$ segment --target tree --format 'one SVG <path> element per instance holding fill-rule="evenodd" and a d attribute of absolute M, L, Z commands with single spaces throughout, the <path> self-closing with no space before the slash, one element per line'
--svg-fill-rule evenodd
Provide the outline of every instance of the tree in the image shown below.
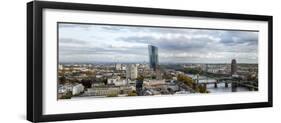
<path fill-rule="evenodd" d="M 145 80 L 144 79 L 144 77 L 142 76 L 140 76 L 136 78 L 136 80 L 141 81 Z"/>
<path fill-rule="evenodd" d="M 116 93 L 111 93 L 106 95 L 108 96 L 106 97 L 117 97 L 119 95 Z"/>
<path fill-rule="evenodd" d="M 65 76 L 61 76 L 63 77 L 59 77 L 59 83 L 62 84 L 66 83 L 66 79 Z"/>
<path fill-rule="evenodd" d="M 188 77 L 184 75 L 179 74 L 177 77 L 177 80 L 180 81 L 181 81 L 186 85 L 190 87 L 192 87 L 192 86 L 194 82 L 192 79 L 193 78 Z"/>
<path fill-rule="evenodd" d="M 207 93 L 207 89 L 206 86 L 199 85 L 198 88 L 199 88 L 199 92 L 202 93 Z"/>
<path fill-rule="evenodd" d="M 71 99 L 72 95 L 73 96 L 71 91 L 68 91 L 68 92 L 60 97 L 60 99 Z"/>
<path fill-rule="evenodd" d="M 128 91 L 128 96 L 138 96 L 136 91 L 134 90 L 129 92 Z"/>
<path fill-rule="evenodd" d="M 91 88 L 92 84 L 92 81 L 87 79 L 82 79 L 81 81 L 82 85 L 86 88 Z"/>
<path fill-rule="evenodd" d="M 181 81 L 186 85 L 190 87 L 196 91 L 196 92 L 203 93 L 208 93 L 206 86 L 196 84 L 192 79 L 192 78 L 181 74 L 177 76 L 177 80 L 180 81 Z"/>
<path fill-rule="evenodd" d="M 246 79 L 249 81 L 253 81 L 257 80 L 257 77 L 250 74 L 248 75 L 247 75 Z"/>
<path fill-rule="evenodd" d="M 103 85 L 107 85 L 107 79 L 103 79 L 102 82 L 105 84 Z"/>
<path fill-rule="evenodd" d="M 186 73 L 193 74 L 200 74 L 202 72 L 201 68 L 184 68 L 184 72 Z"/>

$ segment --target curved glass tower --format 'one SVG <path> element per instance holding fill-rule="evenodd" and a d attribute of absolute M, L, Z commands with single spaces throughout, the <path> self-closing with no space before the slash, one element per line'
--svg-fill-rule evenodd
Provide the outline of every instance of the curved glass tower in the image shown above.
<path fill-rule="evenodd" d="M 148 45 L 149 54 L 149 58 L 150 68 L 152 68 L 155 72 L 159 64 L 158 57 L 158 48 L 157 47 L 152 45 Z"/>

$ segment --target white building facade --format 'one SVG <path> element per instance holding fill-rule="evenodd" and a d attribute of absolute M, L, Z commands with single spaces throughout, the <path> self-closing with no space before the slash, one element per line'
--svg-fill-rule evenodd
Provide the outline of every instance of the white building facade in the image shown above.
<path fill-rule="evenodd" d="M 76 95 L 79 94 L 84 91 L 84 86 L 81 84 L 76 84 L 78 85 L 74 85 L 72 89 L 72 95 Z"/>
<path fill-rule="evenodd" d="M 127 66 L 126 71 L 126 78 L 129 79 L 136 79 L 138 75 L 138 72 L 137 65 L 133 64 L 131 64 Z"/>

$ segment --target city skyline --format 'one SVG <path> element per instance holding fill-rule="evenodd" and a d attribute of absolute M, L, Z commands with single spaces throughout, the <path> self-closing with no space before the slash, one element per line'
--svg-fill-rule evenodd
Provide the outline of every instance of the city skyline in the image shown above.
<path fill-rule="evenodd" d="M 258 32 L 252 31 L 215 30 L 200 29 L 166 28 L 152 27 L 126 26 L 82 24 L 77 24 L 59 23 L 58 44 L 59 42 L 59 63 L 128 63 L 149 63 L 149 54 L 147 48 L 150 45 L 156 46 L 158 49 L 159 64 L 164 63 L 228 63 L 232 59 L 236 59 L 240 63 L 258 63 Z"/>

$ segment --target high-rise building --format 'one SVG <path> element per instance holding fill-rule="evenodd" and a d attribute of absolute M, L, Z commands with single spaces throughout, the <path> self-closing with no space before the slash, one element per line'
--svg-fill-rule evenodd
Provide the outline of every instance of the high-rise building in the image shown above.
<path fill-rule="evenodd" d="M 129 79 L 136 79 L 138 75 L 138 72 L 137 65 L 133 64 L 129 64 L 131 65 L 127 65 L 126 70 L 126 78 Z"/>
<path fill-rule="evenodd" d="M 118 63 L 115 64 L 115 69 L 118 70 L 122 70 L 122 65 Z"/>
<path fill-rule="evenodd" d="M 156 74 L 156 78 L 157 80 L 161 80 L 162 79 L 162 75 L 160 74 L 162 74 L 159 68 L 157 68 L 155 72 Z"/>
<path fill-rule="evenodd" d="M 237 63 L 235 59 L 232 59 L 231 66 L 231 75 L 236 75 L 237 73 Z"/>
<path fill-rule="evenodd" d="M 158 48 L 152 45 L 148 45 L 149 54 L 149 58 L 150 68 L 152 68 L 155 72 L 156 70 L 157 69 L 159 64 L 158 57 Z"/>

